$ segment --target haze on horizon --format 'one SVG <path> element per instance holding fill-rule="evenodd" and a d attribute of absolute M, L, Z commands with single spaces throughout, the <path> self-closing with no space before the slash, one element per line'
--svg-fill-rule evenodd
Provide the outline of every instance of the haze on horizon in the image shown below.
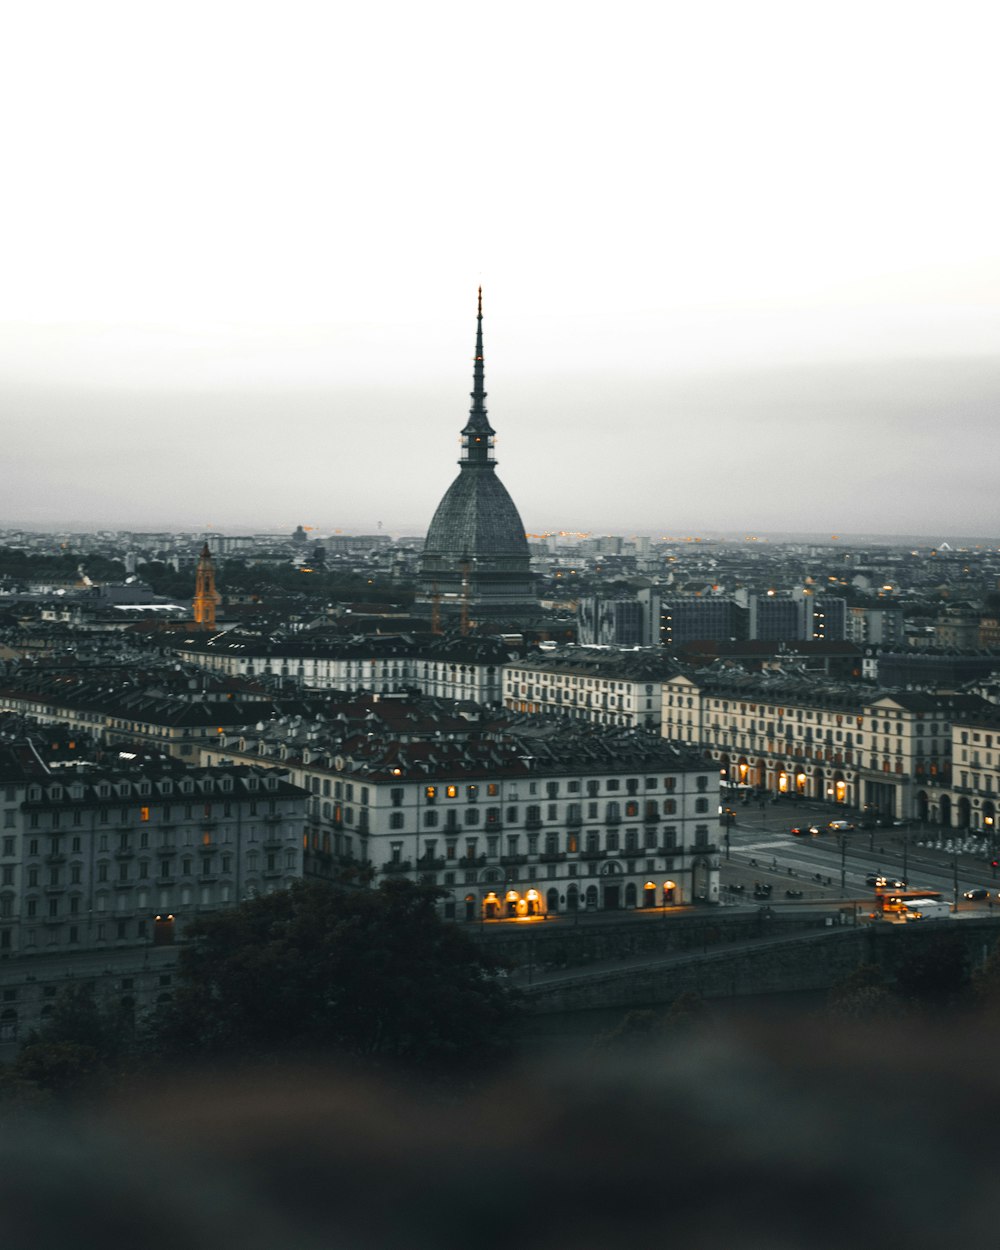
<path fill-rule="evenodd" d="M 1000 444 L 998 180 L 991 133 L 998 102 L 985 4 L 848 3 L 824 10 L 792 3 L 685 5 L 508 4 L 499 17 L 456 3 L 345 9 L 311 2 L 274 7 L 217 0 L 159 8 L 101 0 L 22 7 L 6 16 L 0 91 L 9 118 L 0 347 L 6 490 L 0 523 L 38 527 L 344 531 L 422 533 L 455 472 L 471 380 L 476 285 L 484 284 L 487 392 L 501 474 L 529 530 L 798 532 L 1000 537 L 992 480 Z"/>

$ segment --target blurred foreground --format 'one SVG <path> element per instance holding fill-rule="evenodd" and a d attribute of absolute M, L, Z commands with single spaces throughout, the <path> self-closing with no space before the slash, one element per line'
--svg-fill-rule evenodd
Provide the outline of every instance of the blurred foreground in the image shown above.
<path fill-rule="evenodd" d="M 646 1041 L 625 1034 L 570 1060 L 525 1066 L 471 1093 L 425 1090 L 329 1067 L 273 1066 L 237 1074 L 147 1079 L 96 1104 L 57 1114 L 7 1107 L 0 1132 L 0 1184 L 5 1250 L 86 1250 L 115 1244 L 145 1250 L 212 1247 L 369 1248 L 534 1247 L 606 1250 L 638 1240 L 689 1247 L 839 1247 L 899 1243 L 910 1247 L 993 1244 L 997 1219 L 993 1188 L 1000 1161 L 1000 1082 L 991 1059 L 1000 1032 L 993 1017 L 934 1026 L 909 1020 L 859 1026 L 820 1017 L 769 1024 L 698 1023 L 682 1033 Z"/>

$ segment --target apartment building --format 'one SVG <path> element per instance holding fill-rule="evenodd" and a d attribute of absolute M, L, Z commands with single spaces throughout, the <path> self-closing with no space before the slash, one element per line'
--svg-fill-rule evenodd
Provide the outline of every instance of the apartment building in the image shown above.
<path fill-rule="evenodd" d="M 502 694 L 501 667 L 510 657 L 510 648 L 498 638 L 422 635 L 370 635 L 338 639 L 323 638 L 265 639 L 229 633 L 211 637 L 191 635 L 174 644 L 177 654 L 211 672 L 222 675 L 253 679 L 274 677 L 290 685 L 316 690 L 367 691 L 385 693 L 412 690 L 434 697 L 474 701 L 486 704 L 499 703 Z"/>
<path fill-rule="evenodd" d="M 189 770 L 163 762 L 111 769 L 89 766 L 27 773 L 18 761 L 0 779 L 2 826 L 0 830 L 0 954 L 7 956 L 79 952 L 169 944 L 194 916 L 229 906 L 248 896 L 283 887 L 303 874 L 304 794 L 272 767 L 205 767 Z"/>
<path fill-rule="evenodd" d="M 937 796 L 947 791 L 951 777 L 953 717 L 982 710 L 985 702 L 973 695 L 936 695 L 923 692 L 865 692 L 856 685 L 816 683 L 788 677 L 761 677 L 743 673 L 675 675 L 663 684 L 662 733 L 677 744 L 703 750 L 718 763 L 721 775 L 729 781 L 751 785 L 772 794 L 795 794 L 861 809 L 866 806 L 884 818 L 951 819 L 950 808 L 941 809 Z"/>
<path fill-rule="evenodd" d="M 396 736 L 368 733 L 326 744 L 313 733 L 296 746 L 264 734 L 222 746 L 227 758 L 278 762 L 310 796 L 307 811 L 306 868 L 310 875 L 348 875 L 377 882 L 398 874 L 445 889 L 442 915 L 463 922 L 520 918 L 588 909 L 607 910 L 718 901 L 718 772 L 697 755 L 655 738 L 554 721 L 503 731 L 401 741 Z M 213 760 L 218 747 L 205 750 Z"/>
<path fill-rule="evenodd" d="M 582 647 L 569 647 L 532 656 L 505 665 L 503 671 L 503 704 L 510 710 L 530 714 L 555 714 L 600 725 L 658 731 L 661 712 L 660 683 L 674 668 L 658 649 L 627 651 Z"/>

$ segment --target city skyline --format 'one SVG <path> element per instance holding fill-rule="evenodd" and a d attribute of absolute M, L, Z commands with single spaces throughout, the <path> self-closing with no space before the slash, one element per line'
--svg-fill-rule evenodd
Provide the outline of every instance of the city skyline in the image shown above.
<path fill-rule="evenodd" d="M 305 3 L 276 24 L 225 2 L 198 6 L 199 40 L 189 39 L 195 8 L 179 5 L 165 24 L 118 3 L 100 3 L 53 28 L 41 13 L 20 12 L 11 19 L 8 114 L 24 119 L 11 141 L 5 280 L 0 296 L 0 409 L 4 414 L 7 490 L 0 524 L 32 528 L 251 529 L 423 533 L 454 472 L 471 387 L 476 285 L 483 282 L 487 404 L 502 475 L 529 532 L 911 534 L 935 541 L 1000 537 L 992 499 L 1000 377 L 996 348 L 1000 261 L 994 235 L 997 177 L 989 164 L 992 76 L 976 4 L 950 9 L 948 27 L 897 3 L 841 7 L 834 22 L 786 3 L 699 13 L 627 3 L 610 26 L 596 9 L 511 10 L 502 28 L 453 4 L 345 16 Z"/>

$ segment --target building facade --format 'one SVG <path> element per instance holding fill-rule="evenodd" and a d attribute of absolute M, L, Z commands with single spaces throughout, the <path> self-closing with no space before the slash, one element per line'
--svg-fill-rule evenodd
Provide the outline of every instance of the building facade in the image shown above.
<path fill-rule="evenodd" d="M 570 647 L 511 662 L 503 668 L 503 705 L 510 710 L 527 714 L 557 714 L 570 719 L 602 725 L 658 732 L 662 710 L 661 683 L 674 669 L 659 651 L 623 651 L 581 647 Z"/>
<path fill-rule="evenodd" d="M 231 633 L 205 640 L 192 635 L 174 644 L 177 654 L 212 673 L 251 680 L 273 679 L 307 690 L 336 690 L 351 693 L 366 691 L 382 693 L 413 691 L 433 697 L 496 704 L 502 699 L 502 665 L 509 660 L 514 649 L 497 638 L 419 635 L 368 635 L 336 640 L 299 636 L 291 640 L 258 638 Z"/>
<path fill-rule="evenodd" d="M 953 725 L 956 717 L 981 714 L 986 705 L 978 696 L 882 691 L 865 692 L 856 686 L 814 683 L 793 678 L 772 678 L 738 674 L 679 674 L 663 683 L 662 733 L 674 742 L 705 751 L 717 764 L 725 780 L 779 796 L 793 794 L 870 811 L 883 819 L 914 819 L 952 824 L 956 808 L 947 798 L 952 784 Z"/>
<path fill-rule="evenodd" d="M 9 776 L 4 786 L 0 838 L 0 954 L 12 957 L 55 952 L 71 953 L 170 943 L 193 917 L 229 906 L 255 893 L 268 893 L 302 876 L 305 795 L 274 769 L 218 767 L 193 770 L 146 765 L 129 769 L 71 768 L 57 774 Z"/>
<path fill-rule="evenodd" d="M 615 733 L 553 722 L 508 732 L 491 731 L 482 736 L 402 742 L 395 736 L 361 735 L 328 747 L 316 740 L 294 752 L 265 737 L 225 746 L 226 758 L 263 762 L 274 757 L 310 795 L 307 817 L 307 865 L 311 875 L 341 874 L 355 865 L 360 876 L 378 882 L 397 875 L 443 888 L 442 915 L 465 923 L 587 910 L 612 910 L 718 901 L 718 773 L 698 755 L 681 751 L 653 736 Z"/>

